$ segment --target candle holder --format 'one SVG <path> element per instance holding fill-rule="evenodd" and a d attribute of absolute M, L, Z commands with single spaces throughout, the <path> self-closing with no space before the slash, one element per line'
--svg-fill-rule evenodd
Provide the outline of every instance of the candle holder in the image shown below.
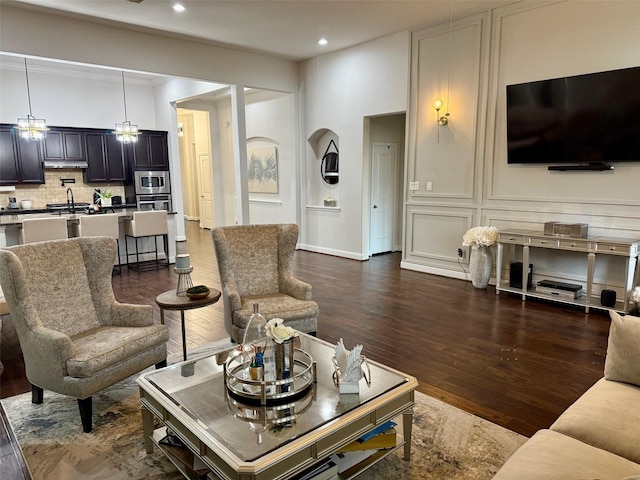
<path fill-rule="evenodd" d="M 175 268 L 174 270 L 177 275 L 178 273 L 178 281 L 176 291 L 176 295 L 179 297 L 185 297 L 187 289 L 193 287 L 193 285 L 190 274 L 193 270 L 193 267 L 190 266 L 186 268 Z"/>

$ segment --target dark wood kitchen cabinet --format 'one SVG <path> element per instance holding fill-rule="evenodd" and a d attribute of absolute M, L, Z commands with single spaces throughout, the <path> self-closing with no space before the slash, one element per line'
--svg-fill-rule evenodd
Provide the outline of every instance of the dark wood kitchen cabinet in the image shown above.
<path fill-rule="evenodd" d="M 146 130 L 140 135 L 137 142 L 128 145 L 130 148 L 129 153 L 133 170 L 156 170 L 165 171 L 169 170 L 167 132 L 159 131 L 150 131 Z"/>
<path fill-rule="evenodd" d="M 125 157 L 123 148 L 123 144 L 117 141 L 114 133 L 86 131 L 85 136 L 86 154 L 88 166 L 84 173 L 84 179 L 86 183 L 117 181 L 122 182 L 126 182 L 127 178 L 127 170 L 125 166 Z"/>
<path fill-rule="evenodd" d="M 85 160 L 84 137 L 85 133 L 81 130 L 72 128 L 59 128 L 53 127 L 48 131 L 46 136 L 42 143 L 43 151 L 43 160 L 48 161 L 74 161 Z"/>
<path fill-rule="evenodd" d="M 33 184 L 44 184 L 44 173 L 41 155 L 41 141 L 27 140 L 19 136 L 13 125 L 3 123 L 0 127 L 0 185 Z"/>

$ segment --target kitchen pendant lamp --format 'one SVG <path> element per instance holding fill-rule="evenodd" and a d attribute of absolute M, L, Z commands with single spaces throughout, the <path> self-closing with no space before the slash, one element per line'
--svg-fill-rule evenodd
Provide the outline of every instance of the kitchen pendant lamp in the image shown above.
<path fill-rule="evenodd" d="M 124 71 L 122 71 L 122 77 L 123 97 L 124 107 L 125 121 L 121 123 L 116 123 L 115 131 L 112 133 L 115 133 L 117 141 L 124 143 L 130 143 L 137 142 L 140 132 L 137 125 L 131 124 L 127 117 L 126 95 L 125 86 Z"/>
<path fill-rule="evenodd" d="M 27 61 L 24 57 L 27 92 L 29 108 L 29 113 L 26 118 L 18 118 L 17 121 L 18 125 L 17 128 L 20 136 L 29 140 L 38 140 L 43 139 L 46 135 L 47 128 L 45 119 L 38 119 L 33 116 L 31 104 L 29 79 L 28 74 Z"/>

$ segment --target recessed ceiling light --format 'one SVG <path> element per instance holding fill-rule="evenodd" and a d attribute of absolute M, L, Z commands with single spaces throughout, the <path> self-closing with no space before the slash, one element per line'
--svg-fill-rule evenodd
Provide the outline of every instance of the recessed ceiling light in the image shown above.
<path fill-rule="evenodd" d="M 322 46 L 324 46 L 328 44 L 328 40 L 326 38 L 322 38 L 318 40 L 318 44 Z"/>
<path fill-rule="evenodd" d="M 172 7 L 174 11 L 180 13 L 185 11 L 186 9 L 187 8 L 182 5 L 183 4 L 177 3 L 172 6 Z"/>

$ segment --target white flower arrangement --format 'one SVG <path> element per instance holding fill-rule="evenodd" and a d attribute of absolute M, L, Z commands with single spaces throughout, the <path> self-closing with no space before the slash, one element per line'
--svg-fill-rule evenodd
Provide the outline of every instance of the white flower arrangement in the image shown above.
<path fill-rule="evenodd" d="M 640 285 L 637 285 L 632 291 L 631 295 L 631 299 L 640 309 Z"/>
<path fill-rule="evenodd" d="M 266 323 L 266 330 L 267 336 L 273 339 L 276 343 L 281 344 L 286 341 L 291 339 L 291 338 L 299 336 L 298 331 L 294 329 L 283 324 L 284 320 L 280 318 L 273 318 Z"/>
<path fill-rule="evenodd" d="M 495 243 L 498 237 L 498 229 L 494 226 L 489 227 L 483 226 L 470 228 L 463 236 L 463 246 L 489 246 Z"/>

